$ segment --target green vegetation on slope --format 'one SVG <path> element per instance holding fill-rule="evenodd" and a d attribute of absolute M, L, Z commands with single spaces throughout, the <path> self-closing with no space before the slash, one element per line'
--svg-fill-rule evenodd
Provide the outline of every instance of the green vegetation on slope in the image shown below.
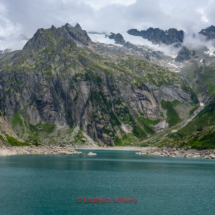
<path fill-rule="evenodd" d="M 159 146 L 168 145 L 170 144 L 173 147 L 180 147 L 180 148 L 189 146 L 189 147 L 197 149 L 215 149 L 215 99 L 214 97 L 197 116 L 187 125 L 176 133 L 169 134 L 164 140 L 159 143 Z"/>
<path fill-rule="evenodd" d="M 23 110 L 20 111 L 12 117 L 11 123 L 13 128 L 17 126 L 17 125 L 21 127 L 23 126 L 23 121 L 21 117 L 20 118 L 20 114 L 21 114 Z"/>
<path fill-rule="evenodd" d="M 26 121 L 23 117 L 23 120 L 20 115 L 23 111 L 24 110 L 21 110 L 10 119 L 11 125 L 12 125 L 12 129 L 21 137 L 23 138 L 23 135 L 25 135 L 25 138 L 27 142 L 42 142 L 42 140 L 40 134 L 44 133 L 47 135 L 51 134 L 54 130 L 55 130 L 56 126 L 55 124 L 42 124 L 40 123 L 36 125 L 35 126 L 27 122 Z M 20 145 L 20 143 L 16 143 L 19 145 Z M 13 140 L 11 139 L 10 139 L 11 141 Z"/>
<path fill-rule="evenodd" d="M 192 133 L 198 129 L 199 128 L 203 126 L 208 126 L 215 125 L 215 97 L 208 103 L 210 104 L 206 105 L 202 111 L 186 126 L 180 130 L 179 131 L 180 134 L 184 136 L 188 135 Z"/>
<path fill-rule="evenodd" d="M 214 130 L 210 130 L 205 134 L 200 133 L 202 132 L 198 132 L 190 138 L 189 139 L 186 143 L 186 141 L 181 141 L 180 147 L 189 146 L 196 149 L 215 149 L 215 132 Z"/>
<path fill-rule="evenodd" d="M 29 123 L 31 132 L 37 133 L 40 132 L 44 132 L 48 134 L 52 133 L 55 129 L 56 127 L 56 125 L 54 124 L 42 124 L 40 123 L 34 126 L 30 124 Z"/>
<path fill-rule="evenodd" d="M 155 125 L 160 122 L 160 119 L 155 120 L 151 120 L 148 118 L 139 117 L 138 120 L 139 118 L 139 120 L 144 126 L 145 131 L 149 134 L 154 134 L 156 132 L 154 128 L 153 129 L 153 125 Z"/>
<path fill-rule="evenodd" d="M 171 102 L 170 101 L 166 101 L 162 100 L 161 103 L 162 108 L 166 110 L 167 110 L 167 120 L 166 120 L 170 127 L 174 126 L 175 125 L 180 122 L 181 122 L 181 120 L 174 108 Z"/>
<path fill-rule="evenodd" d="M 23 142 L 21 142 L 10 136 L 6 135 L 8 143 L 13 146 L 27 146 L 30 144 Z"/>

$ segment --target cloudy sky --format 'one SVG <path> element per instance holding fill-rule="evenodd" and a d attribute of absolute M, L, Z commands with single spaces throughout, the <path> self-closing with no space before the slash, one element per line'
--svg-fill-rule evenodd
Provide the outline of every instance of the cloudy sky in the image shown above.
<path fill-rule="evenodd" d="M 215 24 L 215 0 L 0 0 L 0 49 L 9 46 L 8 48 L 17 48 L 15 40 L 20 40 L 16 38 L 23 34 L 30 38 L 35 33 L 38 28 L 49 28 L 52 24 L 59 27 L 68 22 L 73 25 L 78 22 L 86 31 L 112 32 L 119 32 L 126 31 L 131 28 L 135 28 L 143 30 L 149 27 L 158 27 L 165 30 L 172 27 L 183 30 L 188 33 L 198 32 L 202 29 Z"/>

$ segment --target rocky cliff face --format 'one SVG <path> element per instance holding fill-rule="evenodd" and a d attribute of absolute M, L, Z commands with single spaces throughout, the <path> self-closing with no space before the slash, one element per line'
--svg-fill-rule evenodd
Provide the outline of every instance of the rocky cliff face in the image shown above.
<path fill-rule="evenodd" d="M 0 59 L 0 107 L 14 129 L 20 137 L 27 141 L 35 141 L 50 144 L 56 143 L 91 142 L 95 141 L 101 144 L 117 145 L 126 144 L 146 138 L 156 132 L 152 126 L 165 119 L 165 111 L 161 106 L 161 101 L 178 101 L 184 103 L 192 102 L 195 95 L 182 79 L 175 74 L 141 59 L 115 54 L 104 57 L 96 52 L 93 44 L 86 32 L 66 24 L 60 28 L 39 29 L 21 51 L 12 52 L 5 55 Z"/>
<path fill-rule="evenodd" d="M 171 44 L 175 43 L 179 44 L 183 42 L 184 34 L 185 33 L 181 30 L 179 31 L 176 29 L 172 28 L 168 30 L 165 31 L 161 29 L 157 28 L 148 28 L 150 29 L 138 31 L 137 29 L 131 29 L 127 31 L 128 33 L 129 34 L 135 36 L 140 36 L 144 38 L 145 39 L 147 39 L 153 43 L 156 44 L 164 43 L 165 44 Z"/>

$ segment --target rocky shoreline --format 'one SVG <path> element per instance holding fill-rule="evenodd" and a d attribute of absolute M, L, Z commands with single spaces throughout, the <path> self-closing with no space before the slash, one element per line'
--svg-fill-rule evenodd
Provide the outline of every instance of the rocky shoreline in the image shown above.
<path fill-rule="evenodd" d="M 28 146 L 21 146 L 17 147 L 5 146 L 0 146 L 0 156 L 18 155 L 27 154 L 74 154 L 79 154 L 83 152 L 76 151 L 76 149 L 89 150 L 117 150 L 136 151 L 140 151 L 145 150 L 154 149 L 154 147 L 109 147 L 102 147 L 90 145 L 81 146 L 73 145 L 65 145 L 63 144 L 59 146 L 53 146 L 55 145 L 49 146 L 34 146 L 36 145 Z"/>
<path fill-rule="evenodd" d="M 18 155 L 31 154 L 42 154 L 46 155 L 51 154 L 59 154 L 63 155 L 70 154 L 78 154 L 82 153 L 75 150 L 74 147 L 68 146 L 70 145 L 67 145 L 63 146 L 38 146 L 40 147 L 32 146 L 13 147 L 0 146 L 0 156 Z"/>
<path fill-rule="evenodd" d="M 177 149 L 179 148 L 155 148 L 153 149 L 149 149 L 143 150 L 140 152 L 135 153 L 135 154 L 140 155 L 150 155 L 157 156 L 174 157 L 191 158 L 196 158 L 211 159 L 215 159 L 215 150 L 208 149 L 204 150 L 199 150 L 187 148 Z"/>
<path fill-rule="evenodd" d="M 199 150 L 187 148 L 180 149 L 178 148 L 167 148 L 145 147 L 111 147 L 107 148 L 101 147 L 91 147 L 93 146 L 87 147 L 75 147 L 70 145 L 50 146 L 37 146 L 31 145 L 33 146 L 12 147 L 0 146 L 0 156 L 18 155 L 31 154 L 46 155 L 53 154 L 58 155 L 80 154 L 83 153 L 75 150 L 75 149 L 108 150 L 116 150 L 137 151 L 141 151 L 134 154 L 141 155 L 150 155 L 157 156 L 172 157 L 193 158 L 214 159 L 215 159 L 215 150 L 208 149 L 206 150 Z M 90 155 L 97 155 L 91 152 L 90 152 Z"/>

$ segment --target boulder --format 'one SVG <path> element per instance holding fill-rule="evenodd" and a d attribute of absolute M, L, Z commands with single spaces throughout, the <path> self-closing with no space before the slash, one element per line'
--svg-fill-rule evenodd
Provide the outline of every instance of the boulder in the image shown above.
<path fill-rule="evenodd" d="M 86 155 L 90 156 L 94 156 L 98 154 L 91 152 L 90 152 Z"/>

